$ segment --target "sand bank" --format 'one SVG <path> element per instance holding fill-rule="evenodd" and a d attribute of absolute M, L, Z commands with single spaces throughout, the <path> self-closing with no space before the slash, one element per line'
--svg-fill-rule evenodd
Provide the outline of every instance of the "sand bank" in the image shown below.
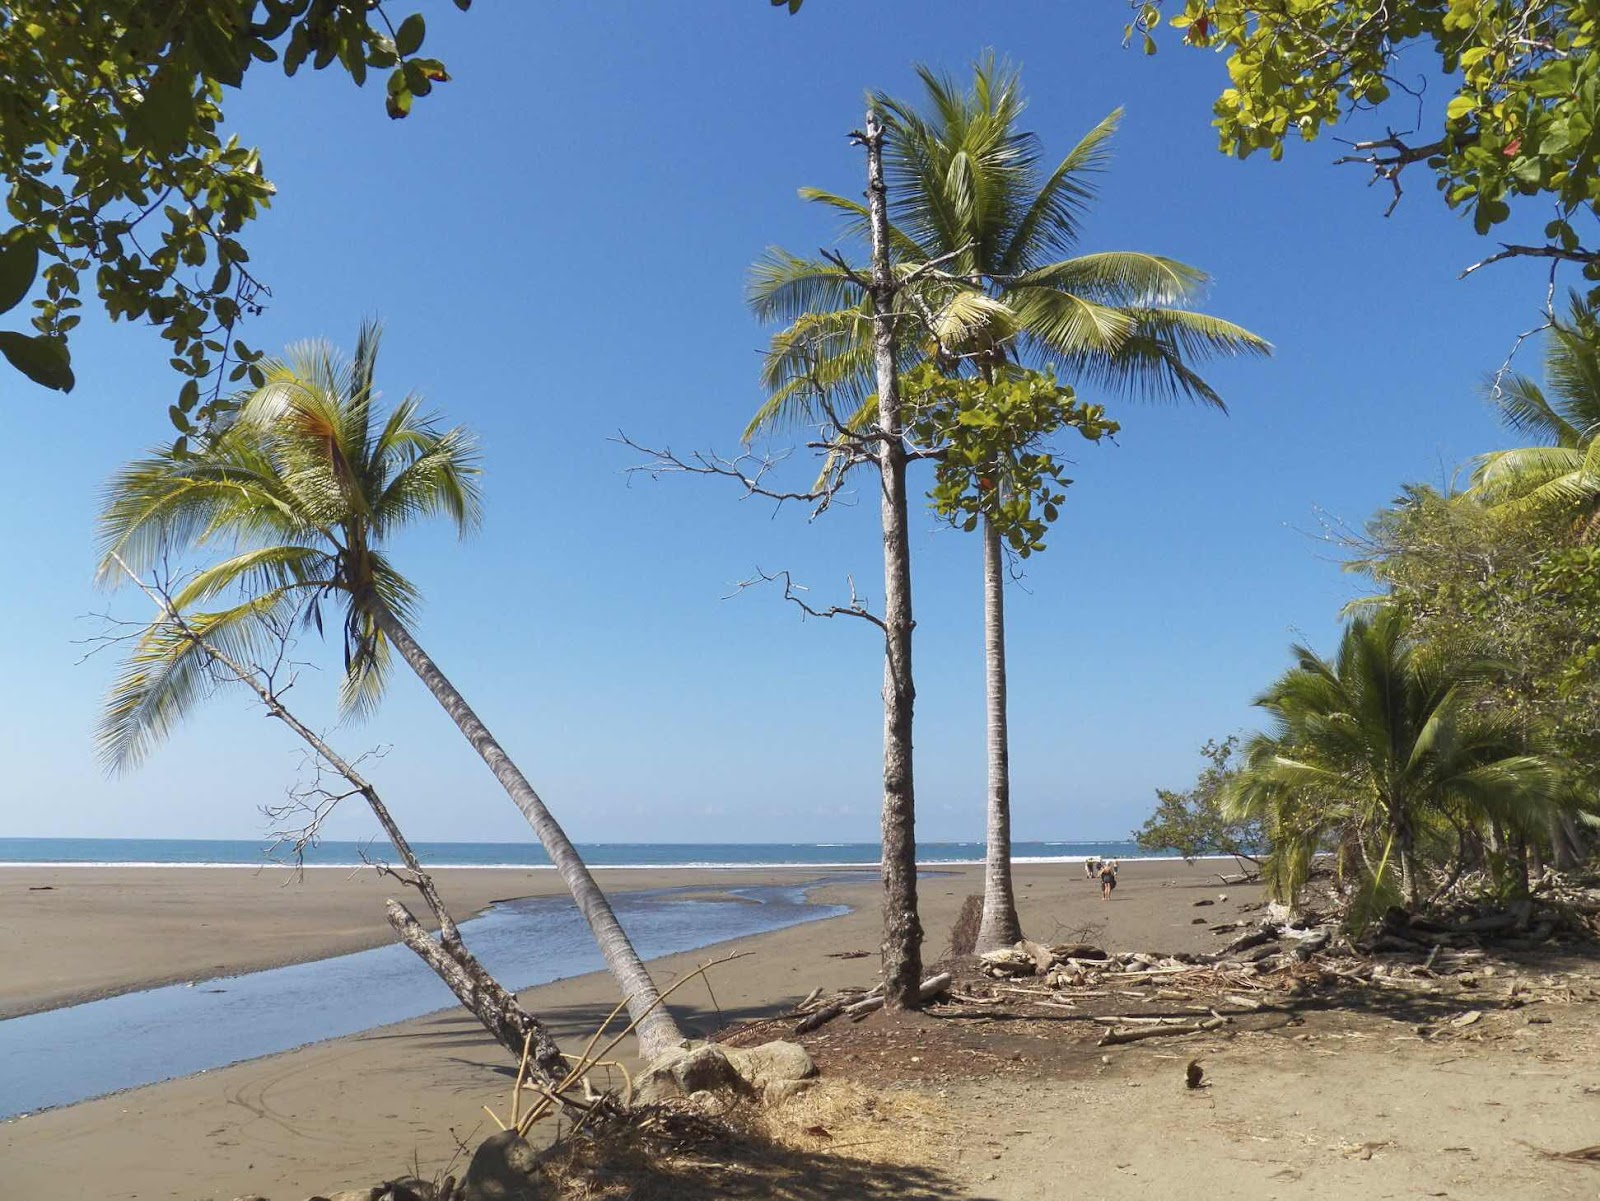
<path fill-rule="evenodd" d="M 382 911 L 383 899 L 403 889 L 369 869 L 315 868 L 299 876 L 285 868 L 199 867 L 165 868 L 0 866 L 0 983 L 0 1019 L 144 988 L 234 974 L 343 954 L 394 941 Z M 497 899 L 561 894 L 564 886 L 552 869 L 445 869 L 436 873 L 439 889 L 458 920 L 465 920 Z M 816 877 L 815 869 L 775 870 L 633 869 L 595 873 L 606 890 L 637 890 L 707 884 L 723 887 Z"/>
<path fill-rule="evenodd" d="M 180 1198 L 297 1197 L 402 1171 L 416 1158 L 429 1172 L 451 1156 L 451 1129 L 465 1139 L 489 1122 L 480 1106 L 501 1103 L 508 1088 L 508 1059 L 469 1018 L 452 1011 L 373 1032 L 17 1120 L 0 1126 L 0 1157 L 6 1184 L 20 1196 Z M 827 886 L 818 898 L 857 906 L 846 916 L 726 944 L 755 953 L 719 969 L 713 983 L 716 1004 L 699 984 L 687 986 L 676 1009 L 688 1028 L 708 1030 L 730 1019 L 776 1013 L 814 988 L 864 983 L 875 977 L 879 917 L 874 883 Z M 1114 946 L 1204 947 L 1211 938 L 1193 918 L 1231 913 L 1237 900 L 1198 910 L 1190 902 L 1218 894 L 1208 865 L 1131 863 L 1113 902 L 1105 905 L 1078 865 L 1023 866 L 1016 875 L 1024 922 L 1040 938 L 1091 936 Z M 587 1033 L 614 1001 L 609 978 L 594 974 L 529 990 L 524 999 L 568 1041 Z M 942 952 L 961 899 L 980 885 L 981 870 L 964 867 L 928 878 L 921 887 L 930 958 Z M 706 889 L 797 874 L 688 871 L 613 873 L 612 886 L 658 887 L 668 883 Z M 81 938 L 83 918 L 45 904 L 36 937 Z M 304 912 L 342 913 L 351 919 L 341 936 L 379 942 L 388 931 L 380 922 L 364 932 L 341 899 L 308 905 Z M 698 951 L 657 961 L 657 979 L 667 982 L 710 956 Z M 177 894 L 210 900 L 230 877 L 184 883 L 198 871 L 181 871 Z M 168 911 L 164 930 L 213 930 L 204 909 L 182 916 Z M 162 941 L 146 943 L 150 975 L 173 978 Z M 275 946 L 304 947 L 327 934 L 302 929 L 298 942 L 277 932 Z M 105 869 L 105 888 L 148 869 Z M 243 886 L 261 907 L 281 896 L 249 883 Z M 234 928 L 251 928 L 236 900 L 222 902 L 240 912 Z M 125 895 L 146 897 L 145 885 L 124 883 Z M 514 873 L 545 885 L 550 873 Z M 851 950 L 875 952 L 863 958 L 839 958 Z M 381 898 L 382 886 L 360 895 Z"/>

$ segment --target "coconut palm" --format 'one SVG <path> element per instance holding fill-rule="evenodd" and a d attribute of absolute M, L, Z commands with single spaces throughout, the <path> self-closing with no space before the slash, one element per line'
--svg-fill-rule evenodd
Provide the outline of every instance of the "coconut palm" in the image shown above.
<path fill-rule="evenodd" d="M 477 455 L 473 437 L 460 427 L 442 431 L 412 394 L 382 414 L 374 381 L 379 331 L 371 324 L 362 327 L 353 359 L 346 361 L 323 342 L 300 343 L 282 361 L 266 365 L 264 383 L 243 398 L 235 422 L 196 453 L 159 451 L 122 469 L 109 486 L 101 522 L 103 572 L 113 575 L 120 560 L 140 572 L 167 550 L 219 546 L 224 557 L 195 576 L 172 600 L 204 639 L 247 662 L 262 639 L 298 614 L 321 629 L 327 609 L 336 613 L 345 651 L 341 707 L 354 714 L 369 710 L 383 691 L 394 650 L 417 673 L 520 809 L 566 882 L 626 997 L 647 1058 L 682 1039 L 611 907 L 558 822 L 492 734 L 412 635 L 419 593 L 385 553 L 385 543 L 402 528 L 426 517 L 444 516 L 464 535 L 480 520 Z M 191 708 L 208 683 L 207 662 L 193 640 L 171 639 L 137 647 L 130 668 L 115 684 L 100 731 L 100 747 L 107 763 L 118 770 L 134 763 Z M 237 595 L 235 604 L 200 611 Z"/>
<path fill-rule="evenodd" d="M 1497 507 L 1515 510 L 1567 513 L 1587 523 L 1600 513 L 1600 383 L 1600 317 L 1580 295 L 1571 295 L 1567 319 L 1552 326 L 1545 348 L 1544 371 L 1550 394 L 1526 376 L 1511 376 L 1494 395 L 1504 421 L 1516 432 L 1538 439 L 1541 445 L 1495 452 L 1479 458 L 1470 495 Z"/>
<path fill-rule="evenodd" d="M 1047 168 L 1038 136 L 1018 126 L 1025 106 L 1016 72 L 988 57 L 977 63 L 968 89 L 922 66 L 922 108 L 882 95 L 875 102 L 887 118 L 886 168 L 890 187 L 890 244 L 905 288 L 899 293 L 902 367 L 929 357 L 946 373 L 974 372 L 992 379 L 1012 365 L 1059 364 L 1069 382 L 1137 395 L 1184 396 L 1221 408 L 1221 399 L 1192 366 L 1208 356 L 1267 352 L 1267 344 L 1240 327 L 1188 308 L 1208 282 L 1203 272 L 1171 259 L 1135 251 L 1073 255 L 1121 110 L 1100 121 L 1054 168 Z M 786 324 L 772 338 L 762 377 L 769 394 L 745 434 L 828 419 L 858 428 L 874 408 L 870 334 L 876 314 L 861 283 L 866 273 L 834 258 L 805 259 L 774 248 L 753 268 L 749 298 L 758 317 Z M 983 521 L 983 542 L 989 779 L 985 902 L 979 950 L 1014 942 L 1020 935 L 1011 884 L 1002 542 L 994 521 Z M 852 234 L 860 233 L 866 209 L 858 202 L 813 188 L 800 195 L 849 215 Z"/>
<path fill-rule="evenodd" d="M 1291 652 L 1297 663 L 1254 702 L 1272 716 L 1273 727 L 1246 743 L 1244 770 L 1225 788 L 1224 805 L 1232 815 L 1264 818 L 1272 845 L 1265 876 L 1281 900 L 1292 901 L 1316 850 L 1332 841 L 1358 850 L 1370 880 L 1380 886 L 1392 863 L 1397 866 L 1402 897 L 1413 908 L 1420 903 L 1419 849 L 1448 830 L 1489 820 L 1528 830 L 1566 796 L 1556 765 L 1540 755 L 1527 753 L 1515 721 L 1475 706 L 1472 685 L 1489 666 L 1447 666 L 1416 652 L 1403 614 L 1393 608 L 1381 607 L 1348 623 L 1332 661 L 1298 644 Z"/>

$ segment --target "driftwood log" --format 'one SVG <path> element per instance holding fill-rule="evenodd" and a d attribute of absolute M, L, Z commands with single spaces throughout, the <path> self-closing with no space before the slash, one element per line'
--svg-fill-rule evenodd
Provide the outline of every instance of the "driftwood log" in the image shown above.
<path fill-rule="evenodd" d="M 803 1018 L 795 1027 L 795 1034 L 808 1033 L 842 1015 L 858 1020 L 884 1007 L 885 1000 L 881 983 L 865 995 L 851 994 L 831 1001 Z M 918 991 L 919 1000 L 925 1003 L 946 992 L 952 983 L 952 973 L 943 972 L 923 980 Z"/>
<path fill-rule="evenodd" d="M 1227 1018 L 1215 1017 L 1198 1022 L 1172 1025 L 1146 1026 L 1135 1028 L 1121 1028 L 1110 1030 L 1098 1040 L 1098 1046 L 1113 1046 L 1136 1042 L 1151 1038 L 1206 1032 L 1220 1028 L 1226 1024 Z"/>

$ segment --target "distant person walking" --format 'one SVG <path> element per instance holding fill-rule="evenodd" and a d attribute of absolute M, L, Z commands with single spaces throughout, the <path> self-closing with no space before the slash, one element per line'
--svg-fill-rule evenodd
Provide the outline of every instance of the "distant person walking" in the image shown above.
<path fill-rule="evenodd" d="M 1091 857 L 1085 860 L 1086 879 L 1092 880 L 1095 879 L 1099 868 L 1099 862 L 1095 857 Z"/>
<path fill-rule="evenodd" d="M 1103 900 L 1109 900 L 1117 884 L 1117 867 L 1115 863 L 1107 861 L 1100 864 L 1099 875 Z"/>

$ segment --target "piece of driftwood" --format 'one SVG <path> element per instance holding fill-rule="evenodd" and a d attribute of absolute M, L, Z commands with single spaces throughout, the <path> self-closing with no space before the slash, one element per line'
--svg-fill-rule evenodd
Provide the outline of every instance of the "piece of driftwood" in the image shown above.
<path fill-rule="evenodd" d="M 1128 1015 L 1118 1015 L 1114 1016 L 1091 1016 L 1090 1020 L 1096 1023 L 1113 1027 L 1124 1025 L 1135 1026 L 1166 1026 L 1186 1024 L 1184 1019 L 1171 1017 Z M 1208 1014 L 1213 1012 L 1207 1009 Z"/>
<path fill-rule="evenodd" d="M 1200 1022 L 1131 1029 L 1119 1028 L 1110 1030 L 1099 1039 L 1097 1045 L 1104 1047 L 1126 1044 L 1152 1038 L 1206 1032 L 1217 1029 L 1226 1024 L 1226 1019 L 1214 1017 Z"/>
<path fill-rule="evenodd" d="M 865 993 L 854 991 L 833 998 L 802 1018 L 794 1028 L 795 1035 L 809 1033 L 844 1014 L 856 1021 L 884 1006 L 883 987 L 881 982 Z M 952 981 L 951 973 L 940 973 L 923 981 L 918 992 L 921 1000 L 925 1002 L 947 991 Z"/>
<path fill-rule="evenodd" d="M 953 978 L 951 973 L 944 972 L 924 980 L 919 988 L 919 999 L 924 1003 L 948 990 Z M 876 995 L 844 1008 L 842 1013 L 854 1021 L 861 1020 L 873 1012 L 883 1008 L 886 999 L 881 995 Z"/>
<path fill-rule="evenodd" d="M 1280 931 L 1273 927 L 1266 927 L 1249 932 L 1234 939 L 1217 952 L 1218 957 L 1230 956 L 1278 940 Z"/>

